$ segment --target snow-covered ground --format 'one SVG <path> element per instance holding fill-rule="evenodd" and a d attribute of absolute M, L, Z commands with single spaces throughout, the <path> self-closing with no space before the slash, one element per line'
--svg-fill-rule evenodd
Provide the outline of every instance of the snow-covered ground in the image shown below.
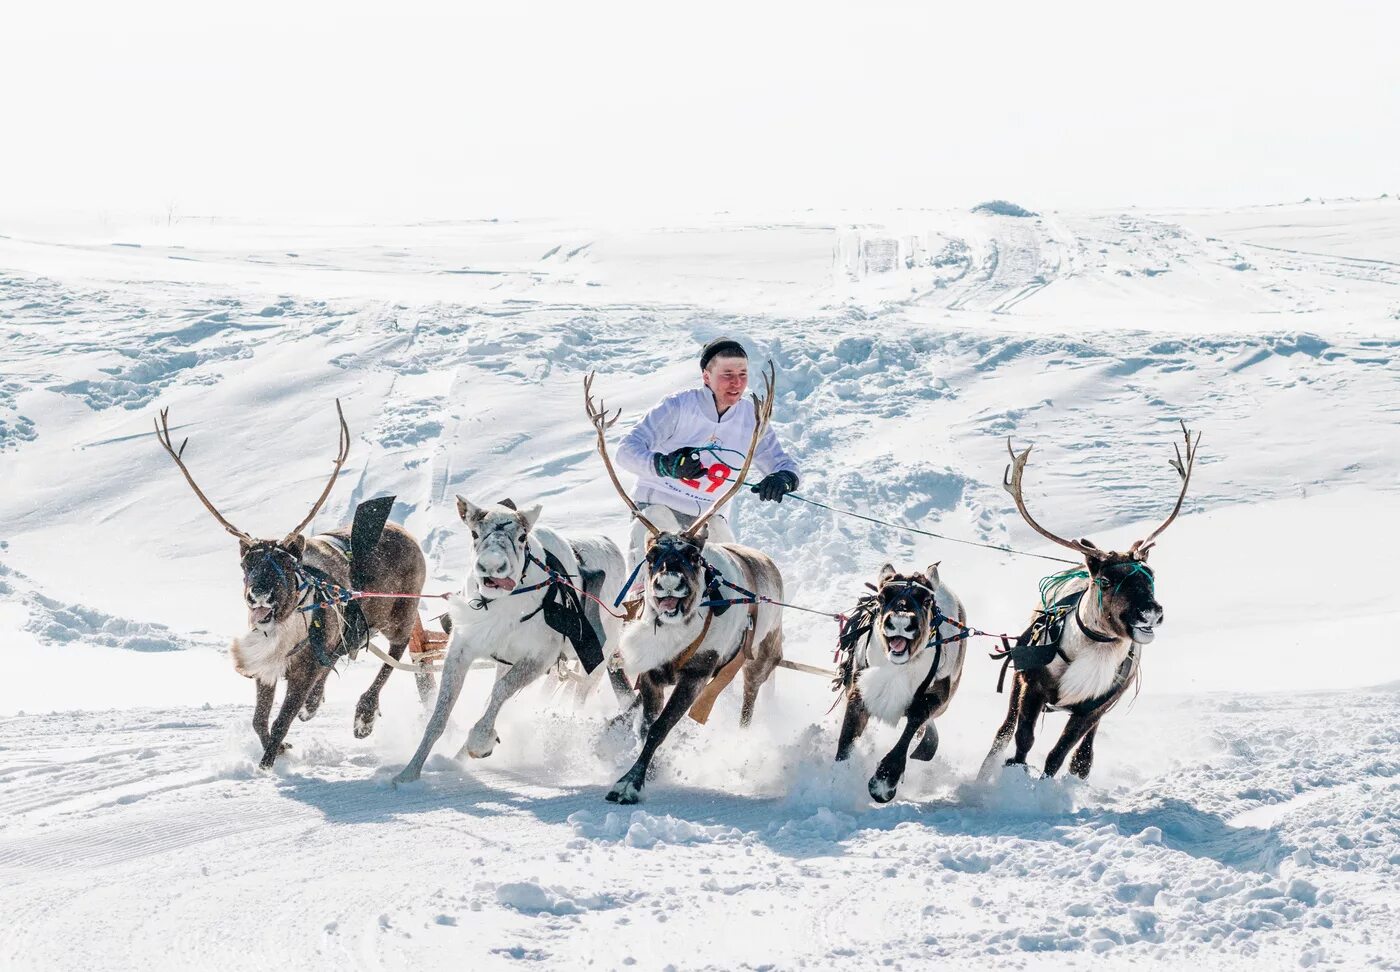
<path fill-rule="evenodd" d="M 1198 212 L 1079 212 L 1021 218 L 963 211 L 817 212 L 596 227 L 559 221 L 288 227 L 187 219 L 171 225 L 0 226 L 0 630 L 8 663 L 1 690 L 0 963 L 14 968 L 385 967 L 729 968 L 1127 965 L 1400 967 L 1393 910 L 1400 897 L 1400 578 L 1389 555 L 1400 542 L 1400 201 L 1384 198 Z M 1057 555 L 1021 524 L 1000 485 L 1006 438 L 1038 444 L 1027 473 L 1029 502 L 1049 528 L 1122 545 L 1167 514 L 1178 483 L 1168 467 L 1180 417 L 1205 435 L 1185 513 L 1152 554 L 1167 621 L 1146 654 L 1141 696 L 1105 720 L 1091 781 L 973 778 L 1001 714 L 994 664 L 976 644 L 932 765 L 914 763 L 894 805 L 871 806 L 864 783 L 893 730 L 870 732 L 851 763 L 832 766 L 837 720 L 824 679 L 782 670 L 746 733 L 728 697 L 707 728 L 685 724 L 661 751 L 646 804 L 620 811 L 601 796 L 630 760 L 625 741 L 605 735 L 606 698 L 577 710 L 544 684 L 506 707 L 497 752 L 467 766 L 436 754 L 419 784 L 389 786 L 417 742 L 422 716 L 410 678 L 391 678 L 374 736 L 353 740 L 350 706 L 374 670 L 364 658 L 332 681 L 322 713 L 291 731 L 292 750 L 271 776 L 257 773 L 249 686 L 223 654 L 243 620 L 234 545 L 196 501 L 149 432 L 164 405 L 196 477 L 229 519 L 255 535 L 281 535 L 315 499 L 335 448 L 334 397 L 342 398 L 354 438 L 350 461 L 316 527 L 338 525 L 360 499 L 396 493 L 395 517 L 424 542 L 433 592 L 458 586 L 466 547 L 452 496 L 543 502 L 545 522 L 626 534 L 622 509 L 592 449 L 579 380 L 595 368 L 601 393 L 631 417 L 694 375 L 698 344 L 722 332 L 779 366 L 776 426 L 804 467 L 804 496 L 959 537 Z M 848 606 L 883 562 L 939 568 L 982 629 L 1019 629 L 1051 564 L 890 530 L 793 502 L 776 506 L 738 498 L 739 532 L 778 560 L 792 601 L 831 611 Z M 828 665 L 834 624 L 790 612 L 787 656 Z M 441 754 L 453 754 L 481 706 L 489 675 L 473 675 Z M 1048 716 L 1034 761 L 1060 725 Z"/>

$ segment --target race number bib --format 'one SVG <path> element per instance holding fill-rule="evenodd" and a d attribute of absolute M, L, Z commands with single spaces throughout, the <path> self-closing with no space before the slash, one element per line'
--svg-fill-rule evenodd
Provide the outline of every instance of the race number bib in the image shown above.
<path fill-rule="evenodd" d="M 680 482 L 694 490 L 707 494 L 711 494 L 728 484 L 736 469 L 743 465 L 744 455 L 736 450 L 722 448 L 716 445 L 708 445 L 697 448 L 703 462 L 707 463 L 703 479 L 681 479 Z"/>

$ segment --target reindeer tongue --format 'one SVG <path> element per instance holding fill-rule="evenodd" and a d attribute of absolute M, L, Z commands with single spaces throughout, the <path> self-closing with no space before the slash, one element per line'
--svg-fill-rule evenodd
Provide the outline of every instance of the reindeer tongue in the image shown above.
<path fill-rule="evenodd" d="M 516 585 L 515 580 L 509 577 L 497 577 L 495 578 L 488 578 L 483 581 L 484 586 L 507 591 L 513 590 Z"/>
<path fill-rule="evenodd" d="M 891 652 L 897 654 L 902 654 L 907 650 L 909 643 L 908 639 L 900 637 L 887 638 L 887 644 Z"/>
<path fill-rule="evenodd" d="M 658 600 L 658 606 L 663 610 L 668 612 L 676 610 L 679 607 L 681 599 L 677 597 L 667 597 Z"/>

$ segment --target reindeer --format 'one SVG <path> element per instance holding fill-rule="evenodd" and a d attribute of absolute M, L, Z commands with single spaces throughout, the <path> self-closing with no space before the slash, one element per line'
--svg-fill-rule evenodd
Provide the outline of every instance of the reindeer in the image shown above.
<path fill-rule="evenodd" d="M 495 722 L 505 702 L 557 663 L 578 659 L 590 675 L 601 675 L 606 651 L 615 645 L 622 621 L 577 597 L 577 586 L 594 597 L 623 583 L 626 571 L 624 558 L 614 541 L 601 536 L 568 536 L 537 524 L 542 509 L 539 504 L 520 510 L 509 498 L 496 505 L 478 506 L 458 495 L 457 513 L 470 529 L 473 542 L 472 569 L 464 585 L 464 595 L 448 598 L 452 625 L 436 703 L 417 750 L 394 782 L 416 781 L 431 750 L 444 731 L 471 664 L 479 658 L 497 661 L 497 675 L 485 712 L 473 726 L 455 758 L 486 758 L 498 741 Z M 619 673 L 609 673 L 620 698 L 630 702 L 632 694 Z M 578 579 L 574 588 L 557 583 L 555 578 Z"/>
<path fill-rule="evenodd" d="M 249 612 L 249 631 L 234 639 L 229 652 L 236 672 L 257 682 L 253 727 L 264 749 L 260 767 L 267 770 L 290 745 L 284 741 L 294 714 L 304 721 L 314 717 L 323 699 L 326 678 L 340 654 L 358 649 L 376 632 L 387 637 L 392 658 L 399 660 L 419 623 L 416 599 L 375 599 L 340 610 L 327 606 L 326 597 L 332 586 L 345 590 L 352 588 L 352 527 L 344 527 L 308 538 L 301 533 L 325 503 L 348 455 L 350 434 L 337 399 L 340 434 L 339 450 L 329 481 L 305 518 L 280 540 L 257 539 L 233 526 L 214 506 L 194 480 L 182 457 L 188 438 L 174 449 L 168 425 L 168 408 L 161 410 L 155 434 L 203 505 L 226 531 L 238 539 L 243 579 L 243 596 Z M 370 589 L 414 595 L 420 593 L 426 576 L 426 563 L 416 540 L 396 524 L 385 524 L 375 543 L 353 560 L 354 581 Z M 369 736 L 379 711 L 379 694 L 393 667 L 385 663 L 356 704 L 353 727 L 357 739 Z M 277 684 L 283 678 L 287 684 L 281 710 L 268 728 Z M 432 690 L 432 675 L 419 675 L 420 698 Z"/>
<path fill-rule="evenodd" d="M 924 573 L 900 574 L 888 563 L 881 570 L 873 597 L 868 597 L 852 621 L 857 623 L 843 632 L 843 642 L 850 638 L 849 648 L 843 652 L 841 677 L 846 686 L 846 707 L 835 760 L 846 761 L 855 742 L 865 730 L 871 715 L 892 726 L 905 717 L 905 727 L 897 743 L 881 760 L 867 787 L 874 801 L 886 803 L 894 797 L 909 757 L 927 762 L 937 753 L 939 738 L 933 719 L 945 712 L 960 682 L 965 655 L 965 612 L 961 601 L 939 578 L 938 564 L 931 565 Z M 908 748 L 922 732 L 922 738 L 911 755 Z M 864 645 L 857 639 L 864 632 Z"/>
<path fill-rule="evenodd" d="M 742 668 L 744 679 L 740 724 L 749 725 L 758 691 L 782 658 L 781 608 L 774 603 L 783 597 L 782 577 L 771 559 L 757 550 L 734 543 L 707 543 L 707 522 L 743 487 L 756 447 L 771 417 L 775 379 L 770 361 L 763 396 L 754 394 L 755 426 L 743 465 L 727 491 L 685 529 L 662 529 L 648 520 L 622 487 L 607 451 L 606 432 L 620 418 L 620 411 L 609 418 L 602 402 L 595 406 L 591 393 L 593 374 L 584 380 L 585 407 L 597 433 L 597 447 L 615 489 L 650 536 L 642 566 L 644 578 L 641 615 L 624 626 L 619 652 L 625 673 L 636 678 L 641 710 L 642 751 L 633 765 L 605 796 L 610 803 L 635 804 L 643 797 L 647 773 L 656 750 L 686 711 L 703 724 L 716 697 Z M 731 610 L 732 592 L 745 595 L 748 610 Z M 675 685 L 663 708 L 665 687 Z"/>
<path fill-rule="evenodd" d="M 1157 538 L 1177 518 L 1187 491 L 1200 437 L 1193 437 L 1183 422 L 1185 458 L 1178 445 L 1176 459 L 1170 463 L 1181 480 L 1180 492 L 1170 516 L 1144 539 L 1134 542 L 1125 553 L 1100 549 L 1088 539 L 1066 540 L 1042 528 L 1028 512 L 1022 494 L 1022 475 L 1032 447 L 1017 455 L 1007 440 L 1011 459 L 1003 483 L 1028 525 L 1042 536 L 1083 556 L 1087 577 L 1073 580 L 1061 590 L 1069 593 L 1044 609 L 1007 660 L 1018 660 L 1007 713 L 981 770 L 984 777 L 994 771 L 996 761 L 1015 732 L 1016 749 L 1005 765 L 1023 765 L 1033 745 L 1037 719 L 1051 707 L 1069 712 L 1068 723 L 1044 762 L 1044 775 L 1053 778 L 1073 749 L 1069 772 L 1086 779 L 1092 766 L 1094 740 L 1100 720 L 1117 703 L 1139 676 L 1139 649 L 1154 639 L 1156 626 L 1164 621 L 1164 610 L 1155 597 L 1155 572 L 1145 563 Z M 1038 649 L 1039 659 L 1018 654 L 1029 649 Z"/>

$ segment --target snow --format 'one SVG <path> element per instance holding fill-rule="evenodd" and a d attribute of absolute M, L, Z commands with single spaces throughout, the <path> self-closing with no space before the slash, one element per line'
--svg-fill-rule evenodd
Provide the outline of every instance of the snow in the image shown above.
<path fill-rule="evenodd" d="M 461 966 L 738 968 L 1141 965 L 1395 967 L 1400 876 L 1400 600 L 1395 593 L 1400 477 L 1400 201 L 1382 198 L 1201 211 L 1079 211 L 1012 217 L 960 209 L 724 215 L 662 225 L 547 220 L 324 226 L 199 221 L 0 234 L 0 632 L 10 663 L 0 691 L 0 897 L 8 910 L 0 963 L 14 968 Z M 229 519 L 255 535 L 280 535 L 304 514 L 330 469 L 339 396 L 352 431 L 352 456 L 315 528 L 340 524 L 361 499 L 395 493 L 394 516 L 425 544 L 432 593 L 460 587 L 468 542 L 453 497 L 543 504 L 542 524 L 625 539 L 626 519 L 590 443 L 580 378 L 597 368 L 597 390 L 629 419 L 693 376 L 700 343 L 728 332 L 778 364 L 777 432 L 803 467 L 802 496 L 964 539 L 1057 555 L 1020 522 L 1000 484 L 1007 443 L 1037 444 L 1026 473 L 1028 503 L 1047 527 L 1120 547 L 1161 522 L 1177 493 L 1168 462 L 1181 418 L 1205 435 L 1184 513 L 1151 556 L 1167 618 L 1145 655 L 1142 693 L 1105 719 L 1090 780 L 975 775 L 1005 706 L 983 643 L 973 644 L 933 762 L 912 764 L 893 804 L 873 806 L 865 782 L 898 731 L 872 724 L 848 763 L 832 763 L 839 717 L 824 679 L 781 670 L 745 732 L 727 695 L 706 727 L 683 723 L 660 751 L 644 805 L 620 811 L 602 796 L 635 754 L 631 738 L 606 729 L 607 692 L 576 708 L 559 682 L 545 680 L 504 707 L 495 753 L 465 766 L 449 759 L 484 706 L 488 675 L 472 674 L 447 734 L 416 784 L 390 785 L 419 740 L 423 718 L 411 677 L 390 678 L 374 736 L 352 738 L 352 703 L 378 667 L 363 658 L 332 678 L 322 712 L 291 730 L 292 750 L 266 775 L 250 727 L 252 686 L 233 672 L 225 651 L 243 621 L 233 543 L 202 509 L 150 433 L 162 406 L 196 479 Z M 934 561 L 980 629 L 1018 631 L 1053 565 L 743 496 L 736 500 L 736 531 L 778 562 L 792 603 L 844 610 L 884 563 L 917 570 Z M 784 618 L 788 658 L 829 666 L 834 624 L 792 611 Z M 1032 763 L 1045 754 L 1063 717 L 1047 716 Z"/>

